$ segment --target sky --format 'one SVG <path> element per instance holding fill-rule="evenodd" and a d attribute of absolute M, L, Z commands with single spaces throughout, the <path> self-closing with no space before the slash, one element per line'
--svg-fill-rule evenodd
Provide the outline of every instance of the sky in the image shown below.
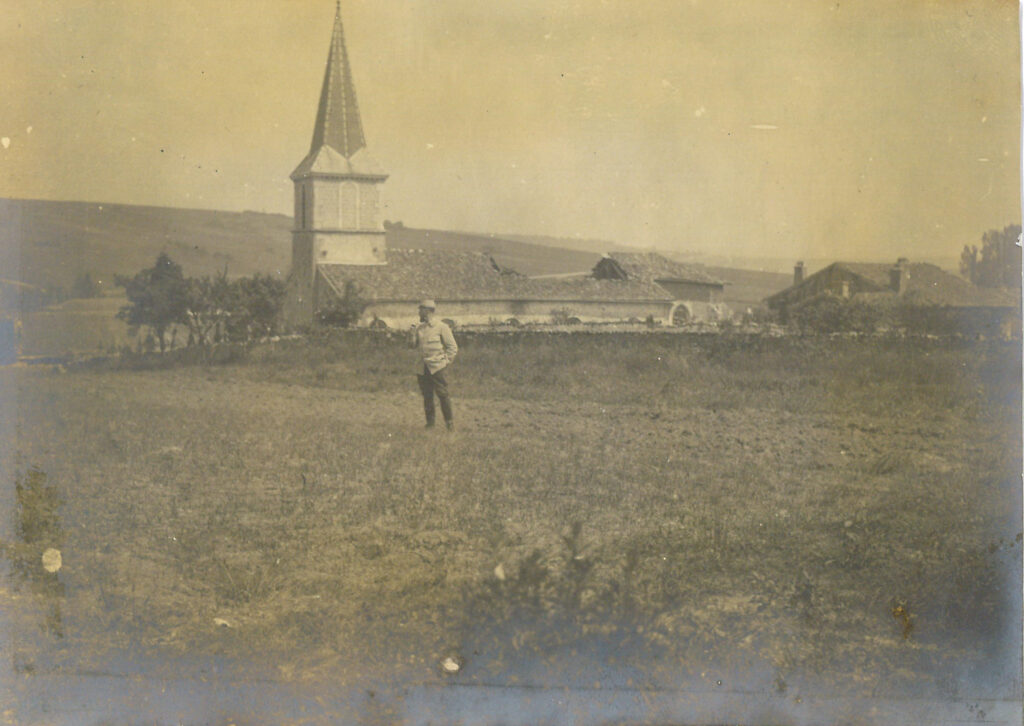
<path fill-rule="evenodd" d="M 882 260 L 953 256 L 988 230 L 1020 221 L 1020 41 L 1017 3 L 1005 0 L 411 0 L 341 0 L 346 39 L 369 151 L 391 176 L 384 186 L 385 218 L 415 227 L 598 238 L 622 244 L 731 255 Z M 0 0 L 0 65 L 4 70 L 0 111 L 0 196 L 292 213 L 290 175 L 308 151 L 334 16 L 334 0 Z"/>

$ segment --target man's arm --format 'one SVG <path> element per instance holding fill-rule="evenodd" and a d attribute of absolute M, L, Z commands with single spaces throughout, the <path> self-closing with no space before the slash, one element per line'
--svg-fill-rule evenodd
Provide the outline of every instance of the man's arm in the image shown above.
<path fill-rule="evenodd" d="M 408 347 L 414 349 L 418 346 L 418 326 L 414 324 L 410 329 L 408 339 Z"/>
<path fill-rule="evenodd" d="M 458 351 L 458 347 L 453 334 L 449 327 L 446 324 L 441 330 L 441 339 L 444 349 L 446 357 L 449 363 L 453 361 Z"/>

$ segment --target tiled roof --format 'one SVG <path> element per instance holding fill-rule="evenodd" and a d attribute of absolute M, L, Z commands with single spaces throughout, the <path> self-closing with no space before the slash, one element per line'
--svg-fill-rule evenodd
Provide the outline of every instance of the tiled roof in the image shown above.
<path fill-rule="evenodd" d="M 904 301 L 915 304 L 963 307 L 1003 307 L 1017 304 L 1013 295 L 1002 289 L 979 287 L 960 277 L 929 263 L 907 263 L 906 287 L 902 296 Z M 894 295 L 891 285 L 891 275 L 892 265 L 881 263 L 841 263 L 851 271 L 876 284 L 880 289 L 875 293 L 860 293 L 868 300 L 879 295 Z"/>
<path fill-rule="evenodd" d="M 698 269 L 675 261 L 657 253 L 624 253 L 616 252 L 608 256 L 625 271 L 629 279 L 635 280 L 654 281 L 660 279 L 714 285 L 724 285 L 725 283 Z"/>
<path fill-rule="evenodd" d="M 342 291 L 349 279 L 357 284 L 364 298 L 374 301 L 414 301 L 428 296 L 438 300 L 531 300 L 568 301 L 572 300 L 649 301 L 670 301 L 672 296 L 652 282 L 605 280 L 590 278 L 560 279 L 535 279 L 501 270 L 487 254 L 471 252 L 432 251 L 388 249 L 386 265 L 318 265 L 319 274 L 335 291 Z"/>
<path fill-rule="evenodd" d="M 899 299 L 909 304 L 963 307 L 1006 307 L 1019 305 L 1019 297 L 1003 289 L 979 287 L 960 277 L 929 263 L 907 263 L 906 287 Z M 789 288 L 768 298 L 769 303 L 800 300 L 800 288 L 814 289 L 814 281 L 817 276 L 835 269 L 843 269 L 867 282 L 866 289 L 854 295 L 854 299 L 878 303 L 897 300 L 896 292 L 892 287 L 891 276 L 894 265 L 885 263 L 864 263 L 836 262 L 804 280 L 801 284 Z"/>

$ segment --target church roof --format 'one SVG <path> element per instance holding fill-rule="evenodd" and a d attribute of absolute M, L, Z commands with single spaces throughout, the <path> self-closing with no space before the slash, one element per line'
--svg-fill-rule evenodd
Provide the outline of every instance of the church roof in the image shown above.
<path fill-rule="evenodd" d="M 331 43 L 312 140 L 310 152 L 315 153 L 323 146 L 328 146 L 347 159 L 366 146 L 351 71 L 344 39 L 339 0 L 337 6 Z"/>
<path fill-rule="evenodd" d="M 330 146 L 323 146 L 318 149 L 310 152 L 292 173 L 290 178 L 297 180 L 308 175 L 325 176 L 356 177 L 382 180 L 388 178 L 379 163 L 369 155 L 365 148 L 348 157 L 344 157 Z"/>
<path fill-rule="evenodd" d="M 427 297 L 443 301 L 527 300 L 558 301 L 606 300 L 613 301 L 671 301 L 672 297 L 662 288 L 652 282 L 625 280 L 601 280 L 590 277 L 571 279 L 535 279 L 501 269 L 488 254 L 476 252 L 432 251 L 388 249 L 386 265 L 347 265 L 325 264 L 317 266 L 319 273 L 332 289 L 341 294 L 347 281 L 352 281 L 358 286 L 364 298 L 371 301 L 413 301 Z"/>

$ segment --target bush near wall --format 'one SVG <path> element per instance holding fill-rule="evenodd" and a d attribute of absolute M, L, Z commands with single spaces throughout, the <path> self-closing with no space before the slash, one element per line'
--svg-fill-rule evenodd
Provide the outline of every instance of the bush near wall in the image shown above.
<path fill-rule="evenodd" d="M 798 332 L 815 334 L 848 333 L 870 334 L 887 330 L 911 335 L 1005 337 L 1019 336 L 1019 320 L 1009 308 L 930 305 L 901 299 L 863 301 L 856 298 L 850 300 L 829 295 L 825 295 L 798 306 L 794 306 L 785 311 L 785 322 Z"/>
<path fill-rule="evenodd" d="M 824 295 L 788 310 L 787 321 L 801 332 L 808 333 L 831 333 L 835 332 L 872 333 L 878 330 L 885 320 L 885 312 L 880 306 L 856 300 L 849 300 L 830 295 Z"/>
<path fill-rule="evenodd" d="M 901 305 L 894 310 L 893 325 L 908 332 L 941 336 L 957 336 L 995 338 L 999 337 L 1008 338 L 1020 336 L 1020 319 L 1011 310 L 1000 308 Z"/>

